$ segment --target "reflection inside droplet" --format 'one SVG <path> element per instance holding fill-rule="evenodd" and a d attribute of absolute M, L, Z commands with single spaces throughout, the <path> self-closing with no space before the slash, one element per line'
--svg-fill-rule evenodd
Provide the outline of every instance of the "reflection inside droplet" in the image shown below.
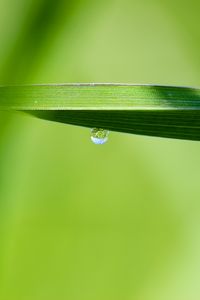
<path fill-rule="evenodd" d="M 108 139 L 109 131 L 104 129 L 98 128 L 95 128 L 91 129 L 91 139 L 94 144 L 102 144 L 106 143 Z"/>

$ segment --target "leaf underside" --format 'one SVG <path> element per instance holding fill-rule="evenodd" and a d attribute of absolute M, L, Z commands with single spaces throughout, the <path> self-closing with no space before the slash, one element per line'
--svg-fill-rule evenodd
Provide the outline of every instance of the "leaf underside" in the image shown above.
<path fill-rule="evenodd" d="M 200 89 L 183 87 L 143 85 L 109 84 L 65 84 L 55 85 L 50 85 L 10 86 L 0 87 L 0 110 L 17 110 L 24 111 L 40 118 L 63 123 L 91 127 L 96 127 L 116 131 L 137 134 L 181 139 L 196 140 L 200 140 Z"/>

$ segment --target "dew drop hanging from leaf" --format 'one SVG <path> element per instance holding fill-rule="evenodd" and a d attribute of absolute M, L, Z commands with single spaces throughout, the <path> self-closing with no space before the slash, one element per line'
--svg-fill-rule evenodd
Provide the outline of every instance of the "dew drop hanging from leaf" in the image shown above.
<path fill-rule="evenodd" d="M 98 128 L 95 128 L 91 129 L 91 139 L 94 144 L 102 144 L 106 143 L 108 139 L 109 131 L 104 129 Z"/>

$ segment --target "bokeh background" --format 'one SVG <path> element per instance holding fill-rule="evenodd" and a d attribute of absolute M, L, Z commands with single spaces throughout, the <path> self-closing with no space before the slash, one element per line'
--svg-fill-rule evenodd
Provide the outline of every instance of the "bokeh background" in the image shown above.
<path fill-rule="evenodd" d="M 200 143 L 116 133 L 111 133 L 108 144 L 99 147 L 91 143 L 89 129 L 40 120 L 24 114 L 0 112 L 0 300 L 52 300 L 56 299 L 107 300 L 200 300 L 200 183 Z M 143 83 L 199 86 L 200 48 L 199 1 L 184 1 L 176 0 L 160 1 L 104 0 L 100 1 L 84 0 L 0 0 L 0 84 L 87 82 Z"/>

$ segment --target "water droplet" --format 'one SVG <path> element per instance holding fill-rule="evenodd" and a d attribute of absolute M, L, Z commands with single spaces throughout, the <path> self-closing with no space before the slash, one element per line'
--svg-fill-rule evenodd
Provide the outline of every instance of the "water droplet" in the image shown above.
<path fill-rule="evenodd" d="M 98 128 L 95 128 L 91 129 L 91 139 L 94 144 L 102 144 L 106 143 L 108 139 L 109 131 L 104 129 Z"/>

